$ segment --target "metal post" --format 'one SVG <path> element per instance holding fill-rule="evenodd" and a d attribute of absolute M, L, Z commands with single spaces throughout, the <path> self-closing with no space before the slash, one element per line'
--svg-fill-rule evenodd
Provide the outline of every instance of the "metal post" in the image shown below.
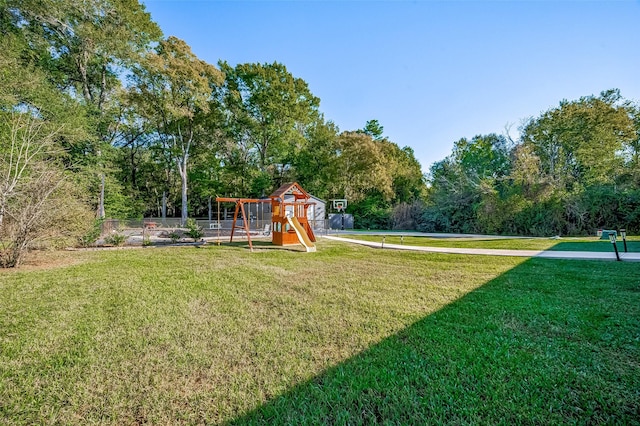
<path fill-rule="evenodd" d="M 616 240 L 616 234 L 614 230 L 613 232 L 609 232 L 609 238 L 613 246 L 616 256 L 617 261 L 621 261 L 617 247 Z"/>
<path fill-rule="evenodd" d="M 620 233 L 623 239 L 624 248 L 624 252 L 627 253 L 626 233 L 626 229 L 625 228 L 621 228 L 620 231 Z"/>
<path fill-rule="evenodd" d="M 614 241 L 613 245 L 616 256 L 617 261 L 621 261 L 617 247 L 616 243 Z"/>
<path fill-rule="evenodd" d="M 386 239 L 386 236 L 383 236 L 382 242 L 381 244 L 381 248 L 384 248 L 384 244 Z"/>

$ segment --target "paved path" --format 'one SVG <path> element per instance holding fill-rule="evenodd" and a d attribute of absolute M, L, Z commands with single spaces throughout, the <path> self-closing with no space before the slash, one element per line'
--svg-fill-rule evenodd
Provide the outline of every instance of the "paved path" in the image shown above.
<path fill-rule="evenodd" d="M 604 260 L 616 260 L 614 252 L 563 251 L 537 250 L 517 250 L 495 249 L 452 248 L 440 247 L 430 247 L 390 244 L 385 243 L 383 248 L 403 250 L 457 254 L 476 255 L 504 256 L 531 257 L 561 259 Z M 382 248 L 382 243 L 332 236 L 325 236 L 323 237 L 332 240 L 359 244 L 378 248 Z M 621 261 L 640 261 L 640 253 L 620 253 Z"/>
<path fill-rule="evenodd" d="M 536 239 L 534 238 L 547 239 L 542 237 L 510 236 L 487 235 L 483 234 L 470 234 L 448 233 L 429 233 L 413 231 L 384 231 L 376 230 L 372 231 L 354 230 L 339 230 L 331 229 L 326 232 L 326 235 L 370 235 L 403 236 L 429 237 L 432 238 L 467 238 L 490 239 Z"/>

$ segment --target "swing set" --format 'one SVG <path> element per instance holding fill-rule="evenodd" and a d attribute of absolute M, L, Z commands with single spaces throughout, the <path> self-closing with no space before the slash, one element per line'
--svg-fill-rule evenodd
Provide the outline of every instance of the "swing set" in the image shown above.
<path fill-rule="evenodd" d="M 231 229 L 230 240 L 232 243 L 236 228 L 244 230 L 251 251 L 253 251 L 253 245 L 251 239 L 250 219 L 248 220 L 246 207 L 252 203 L 271 203 L 271 221 L 270 226 L 273 245 L 281 246 L 295 244 L 302 244 L 308 253 L 316 251 L 315 243 L 316 239 L 307 217 L 308 208 L 315 203 L 309 202 L 311 196 L 296 182 L 284 184 L 266 199 L 237 198 L 217 197 L 218 207 L 218 244 L 220 240 L 221 225 L 220 216 L 220 203 L 234 203 L 235 207 Z M 241 216 L 242 223 L 238 224 Z M 263 210 L 263 223 L 264 221 L 264 208 Z"/>
<path fill-rule="evenodd" d="M 248 241 L 251 251 L 253 251 L 253 247 L 251 239 L 251 220 L 247 215 L 247 208 L 252 203 L 267 203 L 271 201 L 267 199 L 231 198 L 223 197 L 217 197 L 216 200 L 218 204 L 217 225 L 218 235 L 217 240 L 220 244 L 222 225 L 220 216 L 221 212 L 220 203 L 234 203 L 235 205 L 231 229 L 230 242 L 232 242 L 236 229 L 243 229 Z M 239 218 L 243 219 L 240 225 L 239 222 Z"/>

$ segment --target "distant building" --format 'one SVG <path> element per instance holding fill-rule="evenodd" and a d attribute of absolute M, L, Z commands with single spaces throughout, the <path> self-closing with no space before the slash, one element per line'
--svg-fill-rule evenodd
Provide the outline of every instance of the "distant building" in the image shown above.
<path fill-rule="evenodd" d="M 309 208 L 307 214 L 309 222 L 314 230 L 326 230 L 326 201 L 312 195 L 311 196 L 311 202 L 316 203 Z"/>
<path fill-rule="evenodd" d="M 311 197 L 309 201 L 313 203 L 307 210 L 307 218 L 311 226 L 314 231 L 318 230 L 322 231 L 326 229 L 326 201 L 323 200 L 310 194 L 310 198 Z M 293 196 L 286 195 L 284 199 L 288 202 L 293 202 Z"/>

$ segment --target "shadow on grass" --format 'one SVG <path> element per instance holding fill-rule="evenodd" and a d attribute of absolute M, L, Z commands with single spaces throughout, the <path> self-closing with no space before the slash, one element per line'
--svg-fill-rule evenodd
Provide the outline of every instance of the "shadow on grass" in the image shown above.
<path fill-rule="evenodd" d="M 387 424 L 482 423 L 487 424 L 538 423 L 548 424 L 577 423 L 637 424 L 640 416 L 640 269 L 636 265 L 599 262 L 530 259 L 435 313 L 306 382 L 299 385 L 229 424 Z"/>

